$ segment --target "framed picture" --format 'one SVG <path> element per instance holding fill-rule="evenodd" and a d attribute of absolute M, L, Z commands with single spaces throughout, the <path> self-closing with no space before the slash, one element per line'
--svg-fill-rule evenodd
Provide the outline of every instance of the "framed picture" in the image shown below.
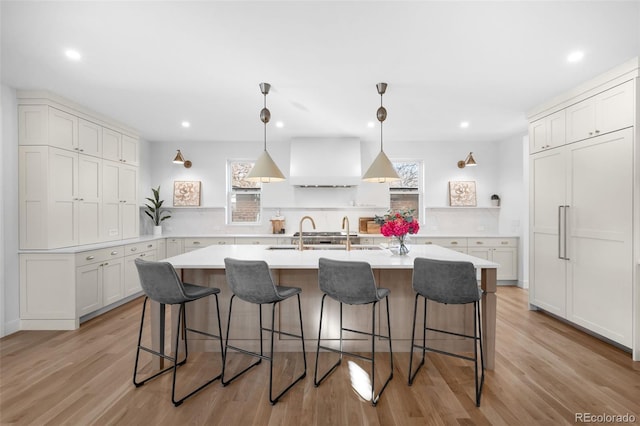
<path fill-rule="evenodd" d="M 449 194 L 450 206 L 476 206 L 476 185 L 475 181 L 449 181 Z"/>
<path fill-rule="evenodd" d="M 200 197 L 201 181 L 174 181 L 173 206 L 200 206 Z"/>

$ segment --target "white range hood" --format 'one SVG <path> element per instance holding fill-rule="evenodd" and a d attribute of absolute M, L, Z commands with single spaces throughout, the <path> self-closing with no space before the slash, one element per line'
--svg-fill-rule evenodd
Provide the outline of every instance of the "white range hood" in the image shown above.
<path fill-rule="evenodd" d="M 361 165 L 360 142 L 359 138 L 295 138 L 291 140 L 290 165 L 290 175 L 289 180 L 292 185 L 303 187 L 346 187 L 358 185 L 361 181 Z"/>

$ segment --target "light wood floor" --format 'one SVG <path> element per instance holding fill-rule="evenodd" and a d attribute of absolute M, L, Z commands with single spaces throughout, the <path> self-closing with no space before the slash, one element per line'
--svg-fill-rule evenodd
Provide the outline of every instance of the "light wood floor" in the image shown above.
<path fill-rule="evenodd" d="M 401 425 L 450 424 L 557 425 L 575 423 L 575 413 L 622 415 L 629 413 L 640 423 L 640 363 L 632 363 L 630 355 L 543 314 L 527 310 L 527 293 L 522 289 L 499 287 L 496 352 L 496 370 L 487 372 L 481 407 L 476 409 L 473 399 L 473 364 L 460 360 L 431 354 L 412 387 L 407 386 L 408 353 L 394 354 L 394 377 L 375 409 L 352 390 L 346 362 L 318 388 L 313 387 L 314 352 L 308 354 L 308 375 L 273 407 L 268 402 L 268 364 L 264 363 L 225 388 L 216 382 L 175 409 L 170 401 L 171 377 L 166 375 L 139 388 L 133 387 L 131 380 L 141 301 L 135 301 L 84 324 L 79 330 L 68 332 L 18 332 L 0 340 L 0 424 L 65 424 L 76 425 L 99 424 L 132 424 L 311 425 Z M 180 371 L 189 386 L 220 367 L 219 354 L 195 354 Z M 301 371 L 301 354 L 281 354 L 276 364 L 278 368 Z M 387 354 L 381 354 L 379 378 L 386 372 Z M 235 367 L 242 360 L 234 358 Z"/>

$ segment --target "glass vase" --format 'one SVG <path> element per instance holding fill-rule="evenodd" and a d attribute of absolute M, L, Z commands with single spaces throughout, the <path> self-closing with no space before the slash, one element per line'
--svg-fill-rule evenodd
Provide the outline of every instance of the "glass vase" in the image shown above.
<path fill-rule="evenodd" d="M 398 255 L 406 255 L 410 252 L 408 244 L 409 237 L 406 235 L 401 236 L 394 236 L 390 245 L 390 250 L 393 254 Z"/>

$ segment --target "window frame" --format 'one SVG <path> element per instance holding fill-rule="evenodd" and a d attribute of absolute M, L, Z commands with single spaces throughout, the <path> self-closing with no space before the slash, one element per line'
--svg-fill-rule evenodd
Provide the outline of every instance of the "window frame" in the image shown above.
<path fill-rule="evenodd" d="M 397 163 L 413 163 L 417 164 L 418 172 L 418 184 L 417 188 L 413 188 L 395 187 L 389 186 L 389 205 L 391 208 L 391 198 L 393 194 L 417 194 L 418 198 L 418 212 L 417 210 L 418 221 L 423 218 L 424 212 L 423 198 L 424 176 L 424 160 L 412 158 L 394 158 L 390 160 L 395 170 Z"/>
<path fill-rule="evenodd" d="M 255 166 L 256 159 L 227 159 L 226 176 L 226 215 L 226 225 L 236 226 L 249 225 L 262 225 L 263 209 L 263 200 L 262 185 L 259 181 L 254 183 L 258 186 L 253 188 L 234 188 L 232 185 L 233 180 L 232 176 L 233 164 L 238 163 L 248 163 Z M 244 222 L 233 221 L 233 217 L 232 198 L 238 194 L 256 194 L 260 196 L 259 207 L 256 221 L 242 221 Z"/>

